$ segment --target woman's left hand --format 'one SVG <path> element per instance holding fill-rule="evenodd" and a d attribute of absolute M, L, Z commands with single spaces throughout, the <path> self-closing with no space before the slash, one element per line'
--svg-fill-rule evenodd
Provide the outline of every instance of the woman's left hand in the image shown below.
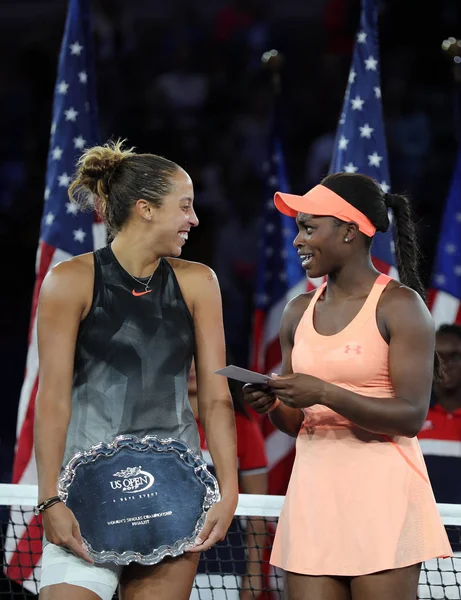
<path fill-rule="evenodd" d="M 274 390 L 277 396 L 283 403 L 292 408 L 305 408 L 322 403 L 325 387 L 325 382 L 318 378 L 305 374 L 296 373 L 283 376 L 273 374 L 271 379 L 267 381 L 267 385 Z"/>
<path fill-rule="evenodd" d="M 223 499 L 212 506 L 209 510 L 206 517 L 205 523 L 198 535 L 195 541 L 195 546 L 186 550 L 189 552 L 202 552 L 207 550 L 220 541 L 224 540 L 228 529 L 234 516 L 236 506 L 235 502 L 230 502 Z"/>

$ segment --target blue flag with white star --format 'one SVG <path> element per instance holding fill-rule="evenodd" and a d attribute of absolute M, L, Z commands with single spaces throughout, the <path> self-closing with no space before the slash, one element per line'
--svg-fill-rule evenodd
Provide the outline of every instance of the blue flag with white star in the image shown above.
<path fill-rule="evenodd" d="M 52 247 L 58 248 L 71 256 L 94 250 L 93 230 L 94 214 L 89 211 L 79 211 L 77 206 L 69 201 L 67 192 L 75 167 L 76 161 L 86 147 L 93 145 L 98 142 L 98 132 L 90 29 L 89 0 L 71 0 L 69 6 L 60 53 L 53 106 L 51 133 L 46 176 L 45 203 L 41 227 L 41 240 Z"/>
<path fill-rule="evenodd" d="M 461 323 L 461 146 L 458 153 L 454 171 L 446 203 L 432 276 L 432 290 L 430 290 L 428 300 L 434 320 L 437 326 L 446 323 Z"/>
<path fill-rule="evenodd" d="M 390 182 L 381 97 L 378 31 L 377 0 L 362 0 L 360 23 L 356 38 L 352 63 L 341 114 L 337 130 L 334 152 L 329 172 L 358 172 L 372 177 L 378 181 L 385 192 L 390 191 Z M 372 248 L 373 260 L 380 271 L 388 273 L 394 264 L 393 245 L 392 234 L 390 230 L 384 234 L 379 232 L 375 235 Z"/>

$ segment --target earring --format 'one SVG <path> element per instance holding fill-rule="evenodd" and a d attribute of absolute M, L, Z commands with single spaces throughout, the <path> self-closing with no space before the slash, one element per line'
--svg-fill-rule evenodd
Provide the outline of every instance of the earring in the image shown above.
<path fill-rule="evenodd" d="M 345 237 L 344 240 L 344 242 L 347 242 L 345 243 L 349 242 L 349 238 Z"/>

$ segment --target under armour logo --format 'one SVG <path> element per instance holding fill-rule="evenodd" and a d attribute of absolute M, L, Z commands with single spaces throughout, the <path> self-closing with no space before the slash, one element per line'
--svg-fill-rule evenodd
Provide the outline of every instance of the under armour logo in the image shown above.
<path fill-rule="evenodd" d="M 345 348 L 344 353 L 349 354 L 349 352 L 354 352 L 358 355 L 361 354 L 361 348 L 363 348 L 359 345 L 358 345 L 355 347 L 351 347 L 350 345 L 346 345 Z"/>

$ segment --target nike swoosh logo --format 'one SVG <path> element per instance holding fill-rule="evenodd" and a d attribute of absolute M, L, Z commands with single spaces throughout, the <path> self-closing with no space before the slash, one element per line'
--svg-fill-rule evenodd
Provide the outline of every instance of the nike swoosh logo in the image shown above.
<path fill-rule="evenodd" d="M 151 292 L 153 290 L 148 290 L 140 292 L 138 292 L 133 289 L 132 291 L 132 295 L 136 297 L 142 296 Z"/>

